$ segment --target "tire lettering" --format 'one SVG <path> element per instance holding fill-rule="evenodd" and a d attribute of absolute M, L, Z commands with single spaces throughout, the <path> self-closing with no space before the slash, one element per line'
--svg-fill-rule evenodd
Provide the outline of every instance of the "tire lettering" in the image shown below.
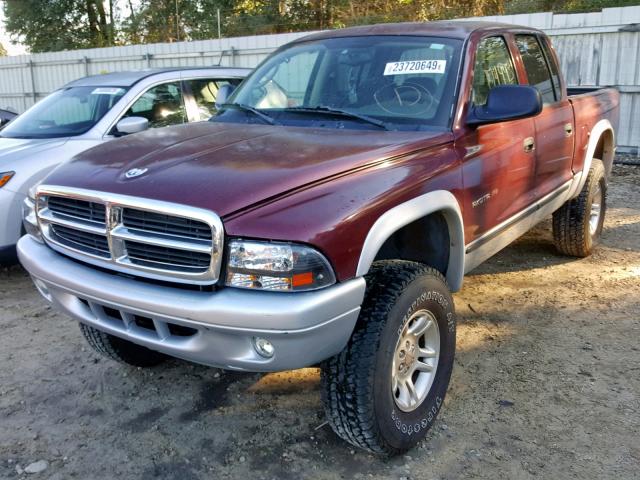
<path fill-rule="evenodd" d="M 429 411 L 428 415 L 417 423 L 413 424 L 406 424 L 401 421 L 398 414 L 396 414 L 395 409 L 392 409 L 391 416 L 392 421 L 398 430 L 399 431 L 406 435 L 418 434 L 421 430 L 425 430 L 433 423 L 442 404 L 442 398 L 438 395 L 435 400 L 435 405 L 433 405 Z"/>

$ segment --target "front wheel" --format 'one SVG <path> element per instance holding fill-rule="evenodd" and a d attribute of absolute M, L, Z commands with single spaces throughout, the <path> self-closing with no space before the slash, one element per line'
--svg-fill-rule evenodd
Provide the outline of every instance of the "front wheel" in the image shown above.
<path fill-rule="evenodd" d="M 83 335 L 87 342 L 95 351 L 103 356 L 115 361 L 137 367 L 150 367 L 158 365 L 166 360 L 168 357 L 161 353 L 133 343 L 115 336 L 106 333 L 87 325 L 80 323 L 80 328 Z"/>
<path fill-rule="evenodd" d="M 414 262 L 398 261 L 376 262 L 367 278 L 367 290 L 360 317 L 350 341 L 343 351 L 323 364 L 321 372 L 323 400 L 330 425 L 340 437 L 352 444 L 378 454 L 393 455 L 408 450 L 421 440 L 432 425 L 441 407 L 448 387 L 454 360 L 456 326 L 453 299 L 441 274 L 434 269 Z"/>

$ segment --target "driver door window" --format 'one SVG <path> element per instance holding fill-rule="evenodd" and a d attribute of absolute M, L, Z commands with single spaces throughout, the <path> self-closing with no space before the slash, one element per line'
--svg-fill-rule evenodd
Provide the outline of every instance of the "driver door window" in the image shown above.
<path fill-rule="evenodd" d="M 472 100 L 473 104 L 478 106 L 486 104 L 488 94 L 491 88 L 501 85 L 517 84 L 518 82 L 515 69 L 507 46 L 503 37 L 490 37 L 482 40 L 479 45 L 477 50 L 475 62 L 472 90 Z"/>
<path fill-rule="evenodd" d="M 125 118 L 133 116 L 147 118 L 149 121 L 149 126 L 152 128 L 181 124 L 187 122 L 183 94 L 180 82 L 172 82 L 155 86 L 145 92 L 131 107 L 125 114 Z"/>

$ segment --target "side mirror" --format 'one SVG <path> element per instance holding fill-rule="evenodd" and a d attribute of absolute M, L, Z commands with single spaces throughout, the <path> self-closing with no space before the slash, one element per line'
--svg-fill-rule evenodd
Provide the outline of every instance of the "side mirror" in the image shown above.
<path fill-rule="evenodd" d="M 486 104 L 481 106 L 473 106 L 470 111 L 466 122 L 471 125 L 477 125 L 493 123 L 530 117 L 537 115 L 541 112 L 543 105 L 542 99 L 538 90 L 534 87 L 526 85 L 503 85 L 492 88 L 489 92 Z"/>
<path fill-rule="evenodd" d="M 221 108 L 222 105 L 226 103 L 231 95 L 234 91 L 236 87 L 230 84 L 223 84 L 219 89 L 217 93 L 215 104 L 216 108 L 217 109 Z"/>
<path fill-rule="evenodd" d="M 116 126 L 116 132 L 123 135 L 136 133 L 141 132 L 149 128 L 149 122 L 146 118 L 142 117 L 136 117 L 134 116 L 121 119 Z"/>

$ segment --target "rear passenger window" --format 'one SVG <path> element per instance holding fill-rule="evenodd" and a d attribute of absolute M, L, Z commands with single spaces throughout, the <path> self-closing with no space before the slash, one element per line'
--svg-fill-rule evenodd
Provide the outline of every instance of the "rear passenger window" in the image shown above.
<path fill-rule="evenodd" d="M 549 66 L 550 66 L 551 74 L 555 95 L 556 100 L 559 100 L 561 97 L 561 93 L 560 78 L 558 70 L 558 66 L 553 55 L 549 39 L 545 40 L 541 38 L 541 42 L 542 46 L 544 52 Z"/>
<path fill-rule="evenodd" d="M 556 99 L 554 89 L 546 60 L 536 36 L 530 35 L 516 35 L 516 43 L 522 58 L 530 85 L 535 87 L 541 93 L 544 104 L 553 103 Z"/>
<path fill-rule="evenodd" d="M 474 68 L 474 74 L 472 92 L 472 101 L 474 105 L 485 105 L 486 103 L 488 94 L 491 88 L 501 85 L 516 84 L 518 83 L 515 70 L 510 53 L 503 37 L 489 37 L 481 41 L 478 47 Z"/>

